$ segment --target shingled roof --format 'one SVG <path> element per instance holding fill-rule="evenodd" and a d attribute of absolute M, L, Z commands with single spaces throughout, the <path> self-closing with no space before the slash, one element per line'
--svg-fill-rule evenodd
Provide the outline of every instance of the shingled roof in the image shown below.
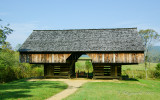
<path fill-rule="evenodd" d="M 137 28 L 116 28 L 112 29 L 82 29 L 62 30 L 33 30 L 32 34 L 31 34 L 23 44 L 19 50 L 21 52 L 92 52 L 97 51 L 103 52 L 126 51 L 144 51 L 144 48 L 143 43 L 141 38 L 138 34 L 137 32 Z"/>

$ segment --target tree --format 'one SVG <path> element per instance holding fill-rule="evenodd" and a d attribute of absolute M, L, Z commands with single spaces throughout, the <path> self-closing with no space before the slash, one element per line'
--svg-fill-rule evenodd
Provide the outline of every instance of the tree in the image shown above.
<path fill-rule="evenodd" d="M 75 63 L 76 69 L 76 71 L 77 73 L 79 69 L 80 71 L 81 66 L 82 65 L 78 62 Z"/>
<path fill-rule="evenodd" d="M 2 49 L 10 49 L 11 51 L 12 48 L 11 44 L 8 42 L 6 42 L 2 45 Z"/>
<path fill-rule="evenodd" d="M 9 29 L 9 24 L 8 24 L 5 26 L 0 25 L 0 47 L 1 49 L 3 44 L 4 45 L 6 43 L 7 35 L 11 34 L 13 31 L 10 27 Z M 1 18 L 0 21 L 2 21 Z"/>
<path fill-rule="evenodd" d="M 89 69 L 93 68 L 92 67 L 92 63 L 88 60 L 85 62 L 86 68 L 89 72 Z"/>
<path fill-rule="evenodd" d="M 145 60 L 144 58 L 145 64 L 146 79 L 148 77 L 147 74 L 147 67 L 148 53 L 149 55 L 148 51 L 152 46 L 153 39 L 154 40 L 159 40 L 160 38 L 160 36 L 155 30 L 151 29 L 148 29 L 144 30 L 140 30 L 139 33 L 143 40 L 144 45 L 145 49 L 144 47 L 145 51 L 144 54 Z"/>

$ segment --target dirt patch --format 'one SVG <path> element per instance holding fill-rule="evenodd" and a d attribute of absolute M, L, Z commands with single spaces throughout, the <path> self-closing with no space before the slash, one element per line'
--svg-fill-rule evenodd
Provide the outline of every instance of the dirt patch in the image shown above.
<path fill-rule="evenodd" d="M 61 100 L 72 94 L 85 83 L 88 82 L 121 82 L 118 80 L 99 80 L 85 79 L 30 79 L 27 81 L 61 81 L 67 84 L 68 84 L 68 88 L 61 92 L 47 99 L 48 100 Z"/>

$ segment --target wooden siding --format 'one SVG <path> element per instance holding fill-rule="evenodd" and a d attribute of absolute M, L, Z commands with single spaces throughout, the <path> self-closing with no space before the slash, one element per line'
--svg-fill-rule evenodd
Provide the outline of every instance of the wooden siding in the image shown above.
<path fill-rule="evenodd" d="M 73 61 L 69 63 L 59 64 L 44 64 L 44 74 L 45 78 L 51 78 L 49 77 L 56 78 L 70 78 L 70 77 L 75 75 L 75 61 Z"/>
<path fill-rule="evenodd" d="M 99 78 L 116 78 L 120 79 L 121 77 L 121 65 L 117 66 L 114 65 L 110 66 L 104 66 L 100 64 L 98 65 L 93 65 L 93 77 L 94 79 Z"/>
<path fill-rule="evenodd" d="M 138 63 L 142 63 L 144 60 L 144 53 L 85 53 L 92 59 L 92 63 L 119 63 L 123 64 Z M 77 53 L 73 54 L 25 54 L 21 53 L 20 56 L 20 62 L 23 63 L 66 63 L 67 58 L 69 60 L 76 60 L 83 54 L 75 54 Z"/>
<path fill-rule="evenodd" d="M 20 54 L 20 62 L 23 63 L 66 63 L 66 59 L 72 54 Z"/>
<path fill-rule="evenodd" d="M 92 63 L 142 63 L 144 60 L 144 53 L 87 53 L 88 56 L 92 59 Z"/>

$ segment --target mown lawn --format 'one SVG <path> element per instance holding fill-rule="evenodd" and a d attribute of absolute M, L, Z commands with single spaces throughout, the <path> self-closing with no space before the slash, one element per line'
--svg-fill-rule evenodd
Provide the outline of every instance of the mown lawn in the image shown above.
<path fill-rule="evenodd" d="M 66 84 L 62 82 L 46 81 L 33 81 L 17 80 L 19 81 L 9 82 L 11 83 L 0 84 L 0 100 L 43 100 L 56 94 L 67 88 L 67 84 Z"/>
<path fill-rule="evenodd" d="M 63 100 L 160 100 L 160 81 L 146 80 L 138 80 L 136 81 L 129 81 L 111 82 L 92 82 L 84 84 L 78 91 L 65 99 Z"/>

